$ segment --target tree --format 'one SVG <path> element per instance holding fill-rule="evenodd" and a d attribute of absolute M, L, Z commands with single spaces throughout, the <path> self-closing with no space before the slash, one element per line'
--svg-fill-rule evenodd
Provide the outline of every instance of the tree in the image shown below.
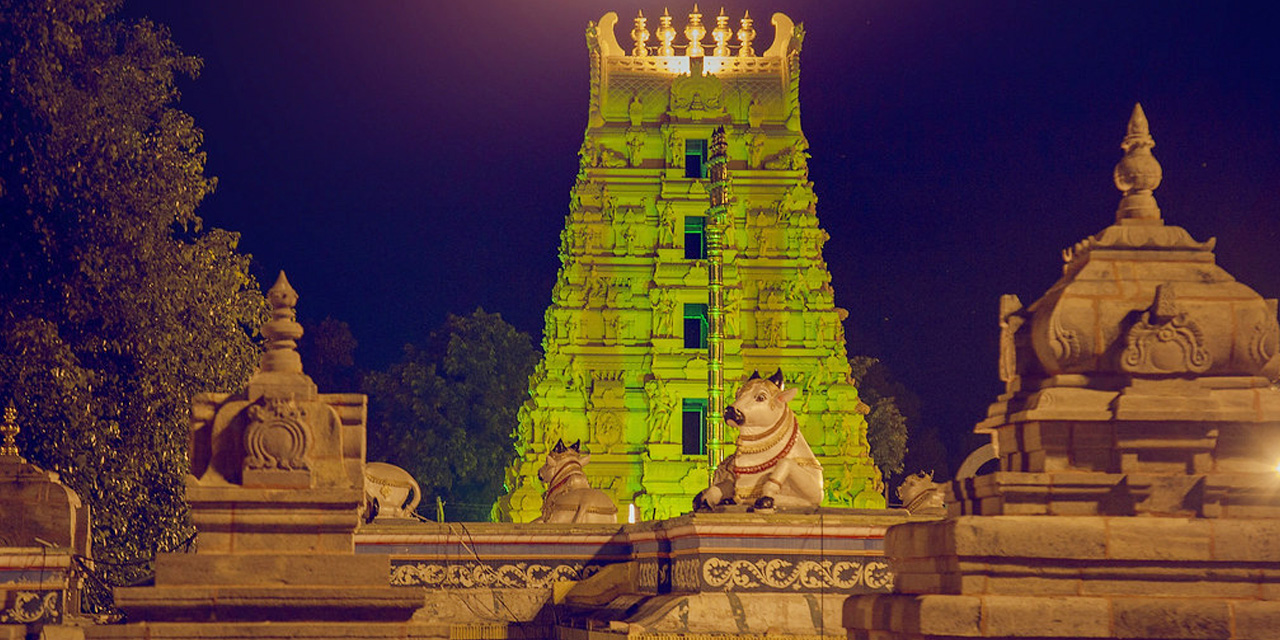
<path fill-rule="evenodd" d="M 265 319 L 266 304 L 248 269 L 249 257 L 236 252 L 238 235 L 217 229 L 204 230 L 195 209 L 216 183 L 205 175 L 201 133 L 189 115 L 176 108 L 178 76 L 196 76 L 201 61 L 181 52 L 161 25 L 117 17 L 118 0 L 0 0 L 0 256 L 0 398 L 11 399 L 20 411 L 22 450 L 30 461 L 57 472 L 93 508 L 95 555 L 117 583 L 144 575 L 155 551 L 174 547 L 190 535 L 183 488 L 191 395 L 203 391 L 231 390 L 243 386 L 257 359 L 251 335 Z"/>
<path fill-rule="evenodd" d="M 424 346 L 406 345 L 402 359 L 383 371 L 372 372 L 365 379 L 365 390 L 370 396 L 369 459 L 386 461 L 405 468 L 419 481 L 427 504 L 437 497 L 445 501 L 448 518 L 464 520 L 489 520 L 493 504 L 502 492 L 505 470 L 514 459 L 517 411 L 528 395 L 528 380 L 540 356 L 529 335 L 519 331 L 495 315 L 479 309 L 468 317 L 449 316 L 443 327 L 432 333 Z"/>
<path fill-rule="evenodd" d="M 920 423 L 920 408 L 918 396 L 894 379 L 887 367 L 878 359 L 867 356 L 856 356 L 850 359 L 851 371 L 862 400 L 872 408 L 867 418 L 868 426 L 867 435 L 872 457 L 887 483 L 891 476 L 902 473 L 908 449 L 908 435 L 913 431 L 912 427 Z"/>
<path fill-rule="evenodd" d="M 355 365 L 354 352 L 358 344 L 347 323 L 329 316 L 317 324 L 303 323 L 305 327 L 300 353 L 304 370 L 322 393 L 336 393 L 355 392 L 360 388 L 361 372 Z"/>

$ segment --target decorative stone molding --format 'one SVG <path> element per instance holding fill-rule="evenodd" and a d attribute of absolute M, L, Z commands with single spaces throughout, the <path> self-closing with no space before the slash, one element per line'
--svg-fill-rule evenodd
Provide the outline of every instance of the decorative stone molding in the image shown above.
<path fill-rule="evenodd" d="M 1177 303 L 1172 284 L 1164 284 L 1157 287 L 1154 301 L 1150 309 L 1139 322 L 1129 329 L 1127 336 L 1127 346 L 1120 356 L 1120 368 L 1124 371 L 1136 374 L 1166 374 L 1205 373 L 1212 363 L 1212 354 L 1204 347 L 1204 335 L 1198 323 L 1189 318 Z"/>
<path fill-rule="evenodd" d="M 249 421 L 244 430 L 245 472 L 264 470 L 305 471 L 309 469 L 308 455 L 312 444 L 311 427 L 304 421 L 302 411 L 293 400 L 282 398 L 263 397 L 258 403 L 248 408 Z"/>

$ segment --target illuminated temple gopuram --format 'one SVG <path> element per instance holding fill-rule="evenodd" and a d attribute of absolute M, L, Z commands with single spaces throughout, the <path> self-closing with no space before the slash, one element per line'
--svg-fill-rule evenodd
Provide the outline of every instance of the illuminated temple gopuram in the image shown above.
<path fill-rule="evenodd" d="M 773 44 L 758 51 L 753 20 L 744 15 L 735 32 L 724 13 L 705 24 L 696 7 L 679 31 L 665 11 L 655 26 L 642 16 L 635 17 L 628 50 L 618 43 L 612 11 L 587 27 L 590 77 L 588 121 L 560 249 L 561 266 L 545 316 L 544 357 L 530 383 L 531 397 L 519 413 L 518 458 L 508 471 L 508 494 L 498 502 L 499 517 L 525 523 L 538 517 L 545 487 L 535 474 L 556 441 L 579 442 L 592 459 L 585 469 L 591 483 L 611 496 L 624 516 L 632 510 L 642 519 L 664 518 L 690 511 L 692 496 L 708 485 L 708 426 L 721 423 L 708 400 L 708 325 L 719 325 L 710 340 L 722 346 L 725 395 L 755 369 L 767 375 L 779 367 L 801 394 L 794 404 L 802 430 L 824 468 L 826 506 L 884 507 L 880 477 L 868 453 L 864 405 L 850 381 L 842 319 L 822 251 L 828 235 L 817 223 L 815 194 L 807 173 L 808 145 L 799 123 L 799 55 L 805 31 L 781 13 L 773 14 Z M 708 217 L 712 134 L 720 126 L 726 131 L 729 198 L 722 225 Z M 708 305 L 708 239 L 721 257 L 722 304 Z M 721 441 L 733 442 L 734 433 L 726 428 Z"/>

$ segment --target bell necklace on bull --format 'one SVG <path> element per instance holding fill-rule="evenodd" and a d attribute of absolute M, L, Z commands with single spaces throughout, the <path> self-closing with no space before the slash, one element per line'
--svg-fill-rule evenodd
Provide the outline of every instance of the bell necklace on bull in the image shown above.
<path fill-rule="evenodd" d="M 723 368 L 724 364 L 724 306 L 722 268 L 724 231 L 728 223 L 728 207 L 730 200 L 726 131 L 722 125 L 712 134 L 708 164 L 710 183 L 710 206 L 708 210 L 706 234 L 706 253 L 708 273 L 708 382 L 707 451 L 709 472 L 714 472 L 724 458 L 724 420 L 725 400 Z"/>

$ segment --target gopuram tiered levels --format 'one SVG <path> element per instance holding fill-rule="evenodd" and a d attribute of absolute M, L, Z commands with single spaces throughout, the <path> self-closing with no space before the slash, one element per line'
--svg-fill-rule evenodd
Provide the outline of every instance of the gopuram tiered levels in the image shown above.
<path fill-rule="evenodd" d="M 557 441 L 579 442 L 592 461 L 585 469 L 592 484 L 612 496 L 622 513 L 650 520 L 689 512 L 693 495 L 707 486 L 713 460 L 732 451 L 733 431 L 722 425 L 707 376 L 720 363 L 726 397 L 755 369 L 767 376 L 780 367 L 801 396 L 793 403 L 802 429 L 824 469 L 827 506 L 884 507 L 880 477 L 868 453 L 864 405 L 850 381 L 842 320 L 822 251 L 828 235 L 817 223 L 815 194 L 807 173 L 808 145 L 799 121 L 799 57 L 804 31 L 783 13 L 773 14 L 774 40 L 767 48 L 758 47 L 752 18 L 744 15 L 733 28 L 724 14 L 704 22 L 696 7 L 679 30 L 665 10 L 656 25 L 637 15 L 630 31 L 631 45 L 624 50 L 614 33 L 618 18 L 612 11 L 586 28 L 590 68 L 589 117 L 560 248 L 561 266 L 545 317 L 544 358 L 530 382 L 531 396 L 519 415 L 517 460 L 507 473 L 509 493 L 499 502 L 499 517 L 525 523 L 538 517 L 544 487 L 536 472 Z M 723 127 L 724 155 L 713 158 L 712 137 Z M 718 165 L 731 179 L 713 180 L 711 165 Z M 709 212 L 714 190 L 723 206 Z"/>

